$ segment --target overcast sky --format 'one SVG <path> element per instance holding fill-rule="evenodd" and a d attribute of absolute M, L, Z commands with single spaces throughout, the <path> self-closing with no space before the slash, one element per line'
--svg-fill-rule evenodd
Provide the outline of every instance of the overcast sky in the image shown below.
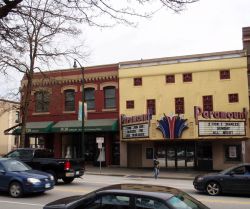
<path fill-rule="evenodd" d="M 163 57 L 202 53 L 242 49 L 242 27 L 250 26 L 250 0 L 199 0 L 201 1 L 188 6 L 185 11 L 179 14 L 169 11 L 163 10 L 158 13 L 150 20 L 141 20 L 137 28 L 133 28 L 122 26 L 118 26 L 114 28 L 104 30 L 89 28 L 85 35 L 86 41 L 92 53 L 88 61 L 87 65 L 98 65 L 138 59 L 158 58 Z"/>
<path fill-rule="evenodd" d="M 137 27 L 117 26 L 113 28 L 101 29 L 95 28 L 83 27 L 83 33 L 81 37 L 85 42 L 91 52 L 89 59 L 81 65 L 87 66 L 114 63 L 131 60 L 155 58 L 213 52 L 242 49 L 242 27 L 250 26 L 250 0 L 201 0 L 198 2 L 187 6 L 186 10 L 178 14 L 168 10 L 163 10 L 159 12 L 150 20 L 140 20 Z M 0 85 L 1 89 L 12 89 L 17 88 L 20 83 L 21 76 L 3 78 L 1 74 Z M 73 64 L 63 63 L 57 69 L 71 68 Z M 4 97 L 7 90 L 2 94 L 0 89 L 0 97 Z M 7 80 L 10 83 L 6 85 Z"/>

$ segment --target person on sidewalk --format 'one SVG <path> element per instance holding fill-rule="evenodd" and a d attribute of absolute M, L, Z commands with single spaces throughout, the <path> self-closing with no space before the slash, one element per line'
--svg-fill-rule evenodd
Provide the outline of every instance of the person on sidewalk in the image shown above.
<path fill-rule="evenodd" d="M 155 155 L 153 160 L 154 172 L 154 178 L 157 179 L 159 174 L 159 160 L 158 162 L 157 158 L 158 160 L 157 155 Z"/>

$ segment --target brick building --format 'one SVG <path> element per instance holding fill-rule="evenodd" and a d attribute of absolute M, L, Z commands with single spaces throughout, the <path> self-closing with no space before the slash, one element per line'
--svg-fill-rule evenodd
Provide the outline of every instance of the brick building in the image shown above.
<path fill-rule="evenodd" d="M 45 147 L 53 150 L 56 157 L 76 157 L 81 156 L 82 122 L 78 120 L 79 106 L 79 101 L 82 101 L 82 68 L 76 68 L 74 69 L 58 70 L 41 73 L 35 73 L 34 75 L 31 100 L 28 113 L 28 120 L 26 130 L 27 136 L 25 140 L 26 147 Z M 109 65 L 86 67 L 84 70 L 84 95 L 88 110 L 88 114 L 84 126 L 85 138 L 84 136 L 85 157 L 87 162 L 95 164 L 99 155 L 99 151 L 96 142 L 96 137 L 104 137 L 105 165 L 119 164 L 119 136 L 118 132 L 119 102 L 118 79 L 118 64 L 111 64 Z M 21 83 L 24 89 L 27 81 L 24 77 Z M 14 133 L 19 134 L 21 128 L 14 130 Z"/>

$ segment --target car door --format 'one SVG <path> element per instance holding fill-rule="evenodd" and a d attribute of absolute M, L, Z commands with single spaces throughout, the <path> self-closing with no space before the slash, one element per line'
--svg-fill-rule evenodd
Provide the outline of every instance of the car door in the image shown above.
<path fill-rule="evenodd" d="M 243 176 L 246 188 L 245 192 L 248 194 L 250 194 L 250 165 L 246 165 L 245 167 L 245 171 L 244 176 Z"/>
<path fill-rule="evenodd" d="M 11 177 L 9 174 L 4 168 L 0 162 L 0 190 L 5 191 L 8 189 L 9 182 Z"/>
<path fill-rule="evenodd" d="M 224 192 L 240 193 L 246 192 L 248 189 L 247 182 L 247 178 L 248 177 L 244 176 L 246 167 L 242 165 L 242 166 L 237 167 L 233 169 L 225 175 L 227 177 L 224 177 L 224 185 L 227 185 L 227 187 L 224 187 L 224 191 L 226 188 L 226 191 Z"/>

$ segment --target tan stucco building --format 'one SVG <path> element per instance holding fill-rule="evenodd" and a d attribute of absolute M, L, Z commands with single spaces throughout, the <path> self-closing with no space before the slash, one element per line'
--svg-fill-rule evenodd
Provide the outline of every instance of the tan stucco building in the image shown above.
<path fill-rule="evenodd" d="M 7 152 L 11 151 L 11 149 L 15 148 L 18 142 L 17 135 L 16 137 L 13 135 L 5 135 L 4 132 L 5 130 L 18 124 L 19 107 L 19 103 L 17 102 L 0 99 L 0 155 L 6 154 Z"/>
<path fill-rule="evenodd" d="M 120 150 L 120 165 L 127 167 L 152 167 L 152 157 L 157 153 L 161 167 L 172 168 L 211 170 L 220 170 L 241 162 L 250 162 L 250 157 L 246 150 L 249 145 L 249 126 L 248 115 L 249 107 L 248 90 L 247 59 L 246 52 L 242 50 L 184 56 L 124 62 L 120 63 L 119 74 L 120 109 L 121 118 L 120 137 L 121 141 Z"/>

